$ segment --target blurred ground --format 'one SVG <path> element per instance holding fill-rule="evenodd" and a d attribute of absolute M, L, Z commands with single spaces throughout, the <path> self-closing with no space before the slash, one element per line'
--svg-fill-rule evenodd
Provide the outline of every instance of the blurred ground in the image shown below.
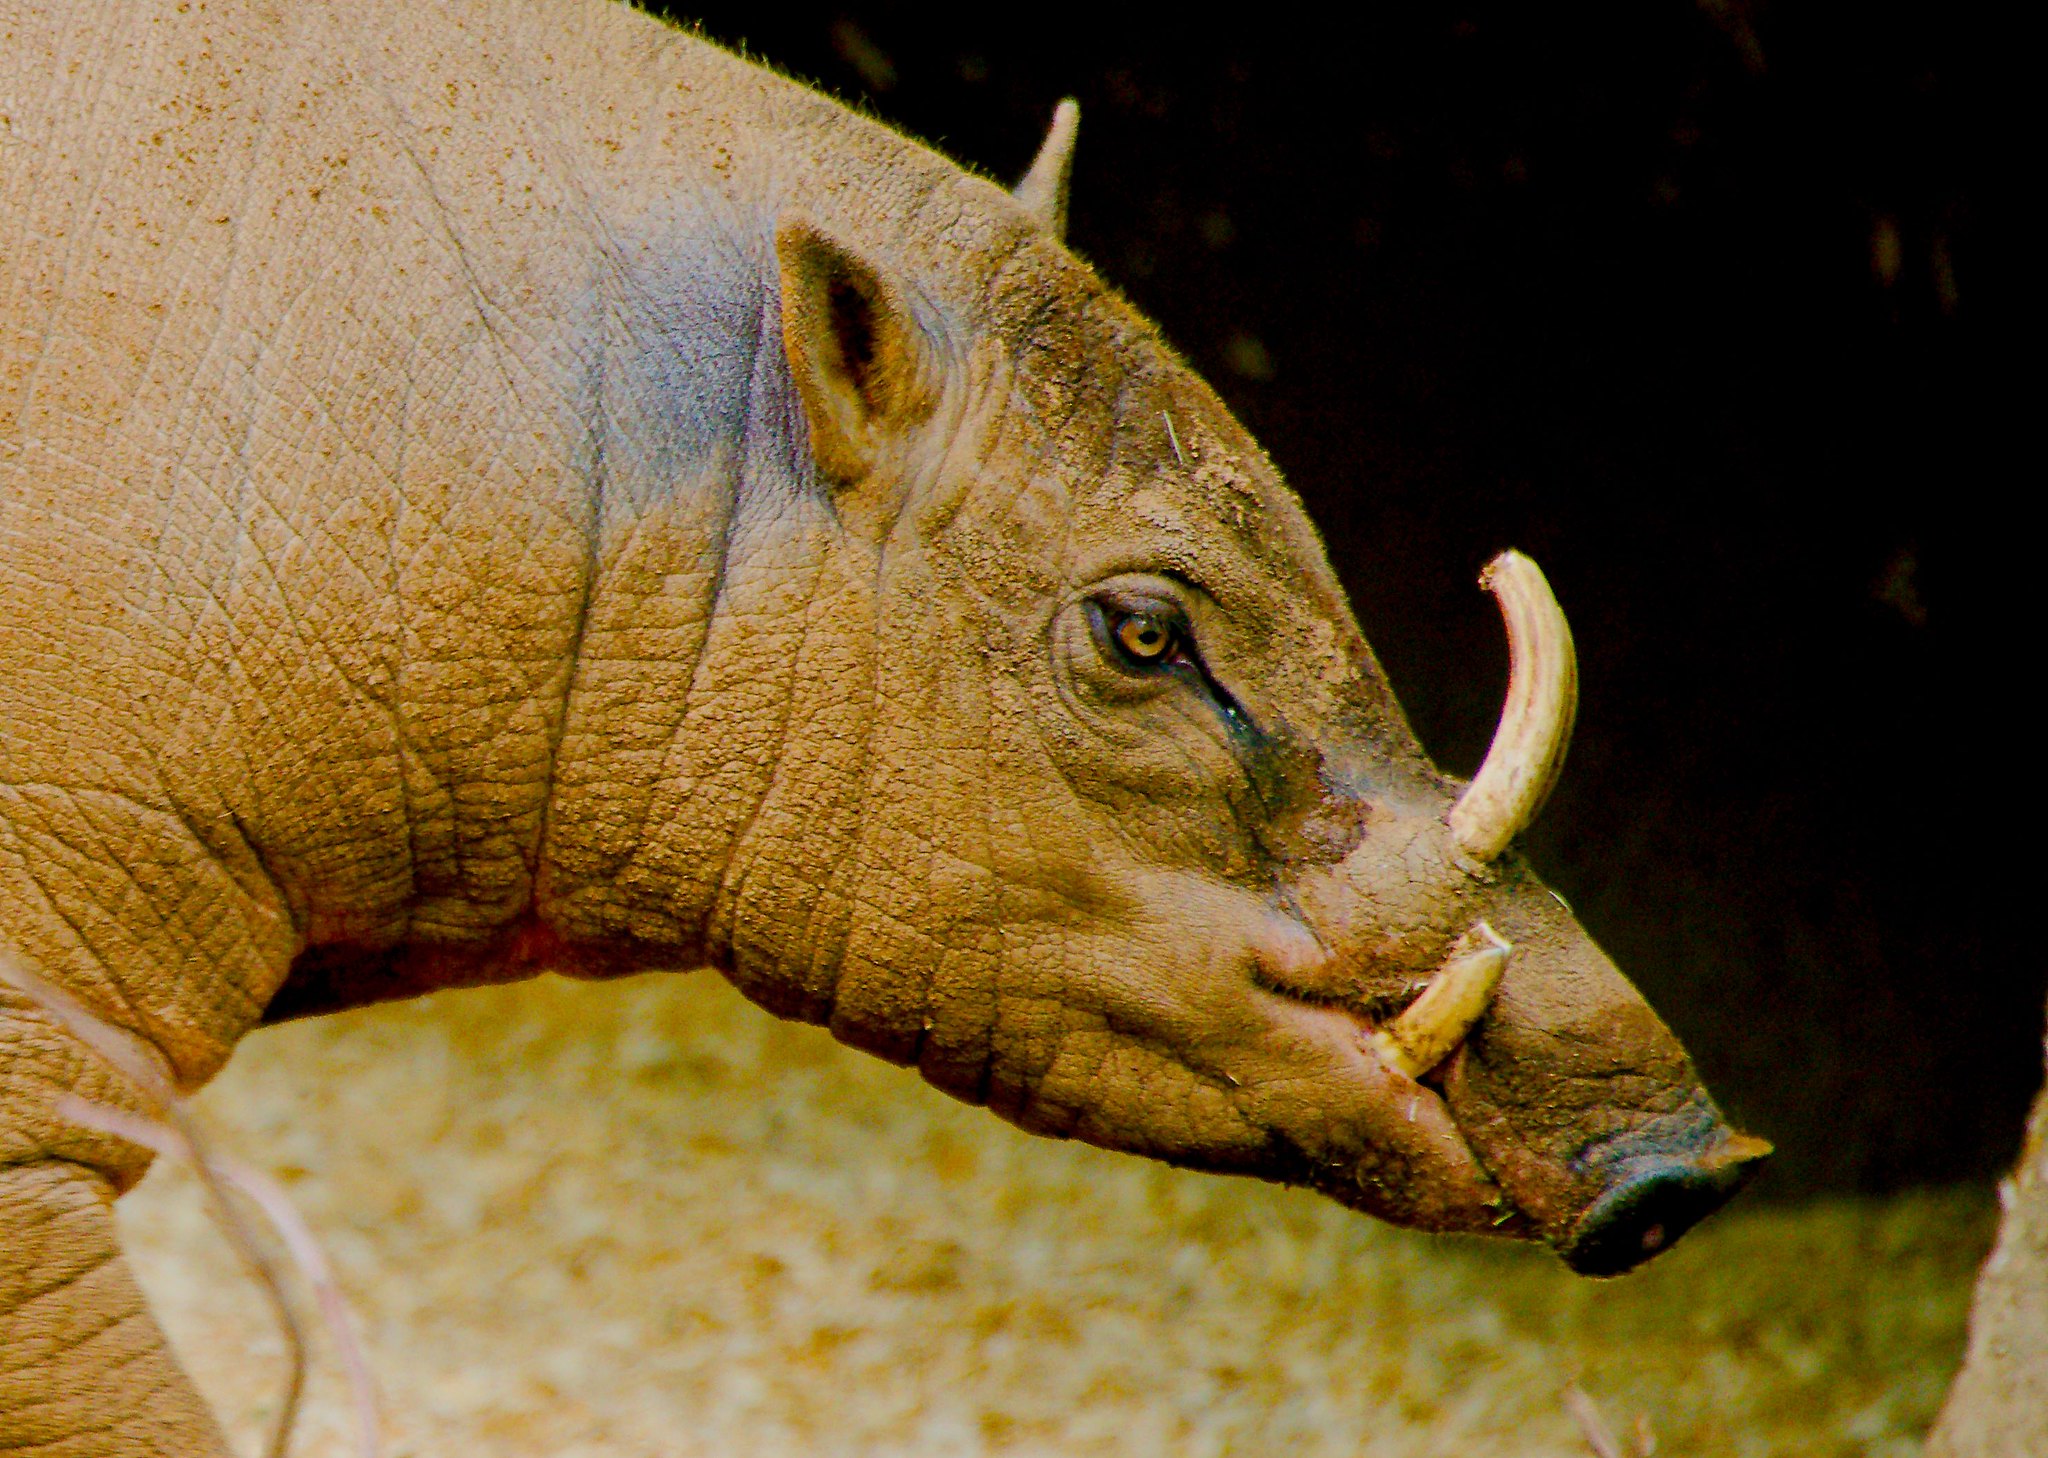
<path fill-rule="evenodd" d="M 360 1306 L 400 1454 L 420 1458 L 692 1458 L 696 1455 L 1367 1455 L 1586 1454 L 1560 1397 L 1574 1377 L 1621 1429 L 1646 1421 L 1665 1455 L 1911 1455 L 1960 1354 L 1971 1276 L 1989 1241 L 1995 1209 L 1982 1191 L 1736 1205 L 1638 1276 L 1592 1284 L 1534 1250 L 1397 1233 L 1299 1192 L 1192 1174 L 1025 1136 L 809 1029 L 773 1022 L 708 974 L 587 987 L 555 980 L 449 995 L 259 1032 L 199 1102 L 239 1153 L 286 1176 Z M 277 1389 L 279 1341 L 180 1171 L 160 1167 L 120 1207 L 127 1247 L 185 1359 L 248 1452 Z M 325 1353 L 300 1458 L 344 1454 L 341 1392 Z"/>

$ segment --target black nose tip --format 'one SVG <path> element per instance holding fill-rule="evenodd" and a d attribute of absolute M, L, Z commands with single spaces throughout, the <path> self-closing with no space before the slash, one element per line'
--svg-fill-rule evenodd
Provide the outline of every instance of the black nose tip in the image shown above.
<path fill-rule="evenodd" d="M 1582 1217 L 1562 1255 L 1569 1268 L 1585 1276 L 1620 1275 L 1672 1245 L 1687 1230 L 1725 1203 L 1760 1167 L 1769 1149 L 1758 1142 L 1762 1152 L 1697 1162 L 1656 1156 L 1630 1160 L 1621 1175 Z"/>

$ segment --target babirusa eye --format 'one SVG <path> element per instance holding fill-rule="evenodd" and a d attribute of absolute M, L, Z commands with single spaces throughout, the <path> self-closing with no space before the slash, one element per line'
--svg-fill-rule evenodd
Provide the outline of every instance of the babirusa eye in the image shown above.
<path fill-rule="evenodd" d="M 1167 659 L 1175 645 L 1176 631 L 1171 621 L 1158 613 L 1136 612 L 1120 615 L 1113 624 L 1113 632 L 1119 646 L 1134 661 L 1140 663 L 1157 663 Z"/>

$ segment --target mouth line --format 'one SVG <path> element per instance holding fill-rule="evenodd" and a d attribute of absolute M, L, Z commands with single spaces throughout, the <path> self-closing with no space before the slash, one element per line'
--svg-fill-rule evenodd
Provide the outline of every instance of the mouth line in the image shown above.
<path fill-rule="evenodd" d="M 1485 1225 L 1498 1234 L 1527 1234 L 1529 1217 L 1509 1193 L 1503 1181 L 1451 1109 L 1439 1067 L 1415 1076 L 1385 1058 L 1376 1042 L 1384 1036 L 1384 1023 L 1361 1014 L 1354 1004 L 1328 997 L 1305 996 L 1260 983 L 1257 988 L 1287 1013 L 1299 1018 L 1302 1014 L 1332 1031 L 1348 1055 L 1376 1073 L 1359 1075 L 1380 1080 L 1391 1075 L 1396 1082 L 1395 1098 L 1405 1098 L 1408 1123 L 1415 1123 L 1425 1100 L 1434 1107 L 1445 1131 L 1453 1135 L 1492 1188 L 1495 1197 L 1487 1203 L 1494 1213 Z M 1500 1228 L 1520 1221 L 1524 1229 L 1504 1231 Z M 1460 1227 L 1478 1233 L 1486 1233 L 1483 1227 Z"/>
<path fill-rule="evenodd" d="M 1338 1037 L 1350 1055 L 1376 1071 L 1360 1075 L 1377 1081 L 1393 1077 L 1390 1103 L 1405 1098 L 1408 1123 L 1415 1123 L 1425 1100 L 1432 1107 L 1426 1121 L 1457 1141 L 1491 1193 L 1477 1222 L 1458 1227 L 1470 1232 L 1525 1237 L 1538 1235 L 1538 1221 L 1509 1193 L 1509 1186 L 1452 1110 L 1445 1079 L 1465 1041 L 1490 1008 L 1513 947 L 1481 920 L 1453 943 L 1446 958 L 1431 976 L 1410 982 L 1400 995 L 1372 997 L 1299 989 L 1277 982 L 1270 967 L 1254 965 L 1253 986 L 1298 1017 L 1305 1013 Z"/>
<path fill-rule="evenodd" d="M 1376 994 L 1352 994 L 1307 990 L 1287 985 L 1275 979 L 1262 968 L 1254 967 L 1252 982 L 1260 990 L 1299 1006 L 1341 1014 L 1356 1024 L 1363 1034 L 1373 1034 L 1414 1002 L 1428 984 L 1427 979 L 1416 979 L 1400 993 Z"/>
<path fill-rule="evenodd" d="M 1340 1013 L 1356 1026 L 1361 1042 L 1384 1064 L 1419 1082 L 1451 1057 L 1490 1009 L 1515 947 L 1481 919 L 1454 942 L 1446 959 L 1430 977 L 1409 987 L 1406 998 L 1359 998 L 1307 992 L 1277 983 L 1265 968 L 1254 968 L 1254 982 L 1265 990 L 1297 1004 Z"/>

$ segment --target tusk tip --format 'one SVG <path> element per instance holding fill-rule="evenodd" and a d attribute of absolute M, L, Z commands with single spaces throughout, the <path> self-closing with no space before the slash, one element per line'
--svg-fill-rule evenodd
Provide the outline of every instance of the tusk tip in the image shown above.
<path fill-rule="evenodd" d="M 1772 1157 L 1775 1146 L 1768 1140 L 1742 1133 L 1732 1133 L 1714 1153 L 1702 1162 L 1710 1170 L 1733 1169 L 1757 1163 Z"/>
<path fill-rule="evenodd" d="M 1460 943 L 1466 947 L 1476 940 L 1484 944 L 1452 955 L 1416 1000 L 1389 1024 L 1372 1035 L 1371 1044 L 1382 1059 L 1411 1078 L 1420 1077 L 1448 1057 L 1463 1042 L 1491 1006 L 1514 947 L 1483 920 Z"/>

